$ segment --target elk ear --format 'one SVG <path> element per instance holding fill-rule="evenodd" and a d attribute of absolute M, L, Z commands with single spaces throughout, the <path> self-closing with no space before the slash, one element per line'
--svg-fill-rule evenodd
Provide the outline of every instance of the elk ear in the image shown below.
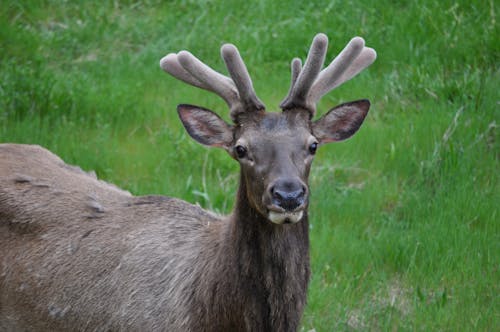
<path fill-rule="evenodd" d="M 180 104 L 177 108 L 179 116 L 185 128 L 191 137 L 200 143 L 208 146 L 219 147 L 228 149 L 232 142 L 233 136 L 231 125 L 229 125 L 215 113 L 207 109 L 191 105 Z"/>
<path fill-rule="evenodd" d="M 367 100 L 359 100 L 342 104 L 334 108 L 313 123 L 312 127 L 314 136 L 318 139 L 320 143 L 326 143 L 344 140 L 350 137 L 359 129 L 367 114 L 371 103 Z"/>

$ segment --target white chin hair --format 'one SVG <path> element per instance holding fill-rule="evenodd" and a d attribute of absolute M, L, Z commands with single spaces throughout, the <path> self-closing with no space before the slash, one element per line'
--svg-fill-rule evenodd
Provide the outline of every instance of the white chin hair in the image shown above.
<path fill-rule="evenodd" d="M 276 224 L 282 224 L 286 222 L 289 223 L 296 223 L 301 219 L 303 215 L 303 211 L 293 212 L 284 212 L 282 213 L 273 211 L 269 211 L 268 218 L 270 221 Z"/>

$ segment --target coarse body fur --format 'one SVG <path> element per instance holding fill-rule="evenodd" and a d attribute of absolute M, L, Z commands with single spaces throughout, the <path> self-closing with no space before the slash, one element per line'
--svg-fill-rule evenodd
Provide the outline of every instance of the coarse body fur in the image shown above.
<path fill-rule="evenodd" d="M 305 303 L 309 269 L 307 216 L 299 223 L 282 226 L 271 223 L 254 211 L 246 202 L 244 185 L 239 187 L 235 212 L 226 218 L 213 215 L 196 206 L 177 199 L 159 196 L 136 197 L 65 163 L 52 153 L 38 146 L 3 144 L 0 148 L 0 281 L 0 331 L 118 331 L 291 331 L 297 328 Z M 238 219 L 235 215 L 246 216 Z"/>

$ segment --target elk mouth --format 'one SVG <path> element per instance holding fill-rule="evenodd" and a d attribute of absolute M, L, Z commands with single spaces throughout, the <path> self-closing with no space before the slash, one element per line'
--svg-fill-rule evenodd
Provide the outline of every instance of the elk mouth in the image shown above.
<path fill-rule="evenodd" d="M 284 224 L 294 224 L 300 221 L 302 218 L 304 214 L 304 210 L 303 209 L 291 211 L 287 211 L 283 209 L 270 208 L 269 210 L 268 208 L 268 218 L 272 223 L 281 225 Z"/>

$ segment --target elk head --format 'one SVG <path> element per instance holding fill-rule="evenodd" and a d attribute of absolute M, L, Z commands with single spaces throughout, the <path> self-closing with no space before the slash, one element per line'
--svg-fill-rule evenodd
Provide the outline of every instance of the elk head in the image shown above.
<path fill-rule="evenodd" d="M 332 109 L 317 120 L 313 121 L 317 102 L 325 94 L 354 76 L 376 59 L 375 50 L 364 46 L 364 40 L 359 37 L 353 38 L 339 55 L 322 71 L 328 43 L 327 37 L 323 34 L 317 34 L 313 41 L 304 68 L 298 58 L 291 61 L 292 75 L 290 91 L 280 105 L 282 112 L 265 112 L 265 107 L 255 94 L 249 74 L 235 46 L 228 44 L 222 46 L 221 54 L 229 72 L 230 78 L 216 72 L 186 51 L 167 55 L 160 62 L 162 69 L 179 79 L 194 86 L 214 92 L 223 98 L 229 106 L 233 125 L 228 124 L 215 113 L 204 108 L 190 105 L 178 105 L 178 111 L 181 121 L 192 138 L 205 145 L 223 148 L 240 163 L 242 184 L 246 190 L 247 199 L 252 208 L 268 220 L 276 224 L 295 223 L 301 220 L 307 208 L 309 195 L 308 178 L 312 161 L 317 148 L 323 144 L 347 139 L 359 129 L 371 105 L 367 99 L 343 104 Z"/>

